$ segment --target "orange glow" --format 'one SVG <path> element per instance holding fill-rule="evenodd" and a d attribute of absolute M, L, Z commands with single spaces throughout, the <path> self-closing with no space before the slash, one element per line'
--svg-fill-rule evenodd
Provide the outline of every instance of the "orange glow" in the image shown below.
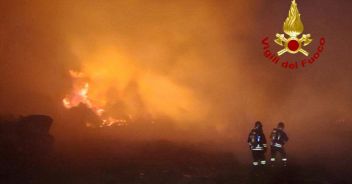
<path fill-rule="evenodd" d="M 82 47 L 76 45 L 72 50 L 82 62 L 81 72 L 70 71 L 70 75 L 73 80 L 73 88 L 71 94 L 67 96 L 63 99 L 63 103 L 66 108 L 76 107 L 80 104 L 84 104 L 95 112 L 102 119 L 101 126 L 124 125 L 128 124 L 128 121 L 134 119 L 141 119 L 146 122 L 151 123 L 160 116 L 165 117 L 165 116 L 183 124 L 185 121 L 192 122 L 196 122 L 201 119 L 199 104 L 192 91 L 192 90 L 177 83 L 167 76 L 163 75 L 147 70 L 142 67 L 136 67 L 130 59 L 118 53 L 118 49 L 112 46 L 101 46 L 96 52 L 86 53 Z"/>
<path fill-rule="evenodd" d="M 70 109 L 78 106 L 81 104 L 83 104 L 94 112 L 97 116 L 101 118 L 101 125 L 100 123 L 99 127 L 111 126 L 113 125 L 122 126 L 127 125 L 127 120 L 123 119 L 118 119 L 110 117 L 104 118 L 105 114 L 104 115 L 105 110 L 104 109 L 99 107 L 99 105 L 91 102 L 91 100 L 88 95 L 89 89 L 89 84 L 88 82 L 84 82 L 82 86 L 82 80 L 84 80 L 84 76 L 83 73 L 81 73 L 70 70 L 70 74 L 73 79 L 74 79 L 74 83 L 72 92 L 63 99 L 63 104 L 65 108 Z M 87 127 L 91 127 L 93 125 L 89 122 L 86 122 Z"/>

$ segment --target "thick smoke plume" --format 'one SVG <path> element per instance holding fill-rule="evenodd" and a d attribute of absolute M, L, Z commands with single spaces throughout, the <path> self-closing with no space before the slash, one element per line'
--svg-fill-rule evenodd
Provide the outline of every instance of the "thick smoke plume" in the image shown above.
<path fill-rule="evenodd" d="M 339 130 L 330 130 L 331 126 L 350 126 L 351 114 L 351 81 L 351 65 L 343 54 L 334 55 L 348 50 L 343 46 L 339 49 L 333 49 L 343 43 L 336 39 L 329 39 L 333 32 L 322 28 L 320 23 L 331 21 L 334 17 L 316 20 L 322 12 L 308 13 L 309 4 L 304 2 L 299 2 L 299 7 L 308 7 L 301 10 L 303 22 L 307 30 L 318 40 L 318 35 L 326 36 L 328 48 L 319 63 L 305 70 L 297 71 L 287 71 L 267 62 L 263 57 L 260 42 L 263 37 L 280 32 L 289 7 L 289 3 L 274 3 L 272 7 L 278 16 L 263 10 L 270 7 L 259 1 L 238 0 L 234 1 L 191 0 L 183 1 L 140 1 L 136 0 L 116 1 L 88 1 L 15 1 L 1 2 L 0 31 L 0 110 L 2 114 L 19 114 L 42 113 L 51 115 L 56 118 L 57 134 L 70 133 L 69 125 L 76 123 L 77 119 L 62 118 L 68 114 L 62 105 L 62 100 L 71 90 L 74 82 L 69 74 L 70 70 L 84 73 L 90 85 L 90 98 L 115 116 L 124 117 L 131 116 L 137 122 L 144 121 L 153 125 L 168 124 L 159 134 L 168 139 L 168 131 L 175 130 L 182 132 L 174 137 L 198 140 L 221 140 L 224 144 L 233 143 L 233 147 L 245 147 L 246 136 L 255 120 L 262 120 L 267 133 L 279 121 L 286 121 L 288 134 L 292 137 L 291 149 L 296 151 L 302 143 L 313 146 L 317 142 L 309 141 L 312 137 L 323 136 L 334 144 L 332 132 L 338 134 Z M 332 6 L 334 12 L 338 6 Z M 189 138 L 184 133 L 194 136 Z"/>

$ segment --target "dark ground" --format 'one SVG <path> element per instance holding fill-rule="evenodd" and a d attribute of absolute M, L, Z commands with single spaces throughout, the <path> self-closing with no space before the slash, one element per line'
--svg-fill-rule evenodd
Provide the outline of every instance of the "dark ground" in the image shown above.
<path fill-rule="evenodd" d="M 212 151 L 206 151 L 198 146 L 190 144 L 177 144 L 167 141 L 145 141 L 147 142 L 131 144 L 111 142 L 99 143 L 90 142 L 89 146 L 77 143 L 70 147 L 63 147 L 57 148 L 48 155 L 32 155 L 26 158 L 20 155 L 8 155 L 7 158 L 2 157 L 0 169 L 1 183 L 17 183 L 24 184 L 28 183 L 39 184 L 47 184 L 51 183 L 64 184 L 156 184 L 231 184 L 252 183 L 271 184 L 280 183 L 314 184 L 343 183 L 351 183 L 351 179 L 348 178 L 349 170 L 342 172 L 334 170 L 320 163 L 311 163 L 303 165 L 295 164 L 295 161 L 291 161 L 286 169 L 279 166 L 271 168 L 269 167 L 254 169 L 249 164 L 241 164 L 232 153 L 228 153 Z M 118 152 L 116 147 L 119 147 Z"/>

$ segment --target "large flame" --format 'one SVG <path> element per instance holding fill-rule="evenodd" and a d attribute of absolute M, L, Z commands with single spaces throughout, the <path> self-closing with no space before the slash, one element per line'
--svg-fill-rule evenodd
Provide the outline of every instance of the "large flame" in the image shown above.
<path fill-rule="evenodd" d="M 119 119 L 109 116 L 105 115 L 105 110 L 101 107 L 102 105 L 97 102 L 93 102 L 88 95 L 89 89 L 89 83 L 85 80 L 85 76 L 83 73 L 70 70 L 69 72 L 74 81 L 73 86 L 73 88 L 70 94 L 66 96 L 63 100 L 63 104 L 65 108 L 70 109 L 78 106 L 81 104 L 85 105 L 85 106 L 93 111 L 97 116 L 101 118 L 100 124 L 96 126 L 101 127 L 116 125 L 121 126 L 127 125 L 128 120 L 124 119 Z M 93 126 L 96 124 L 90 122 L 86 122 L 87 127 Z"/>
<path fill-rule="evenodd" d="M 301 34 L 304 30 L 304 26 L 301 20 L 299 11 L 297 7 L 297 3 L 293 0 L 291 6 L 287 19 L 285 20 L 283 28 L 285 33 L 290 36 L 295 37 Z"/>
<path fill-rule="evenodd" d="M 80 103 L 85 105 L 101 118 L 102 124 L 99 126 L 126 125 L 135 122 L 154 123 L 158 117 L 167 117 L 178 122 L 185 122 L 185 120 L 196 122 L 201 117 L 196 109 L 200 109 L 197 101 L 193 95 L 191 90 L 176 83 L 166 76 L 153 72 L 142 67 L 138 67 L 128 58 L 119 53 L 117 48 L 105 43 L 94 52 L 86 52 L 86 48 L 79 44 L 74 46 L 73 51 L 80 60 L 83 61 L 80 72 L 69 71 L 73 81 L 73 87 L 71 93 L 63 99 L 63 105 L 67 108 L 77 107 Z"/>

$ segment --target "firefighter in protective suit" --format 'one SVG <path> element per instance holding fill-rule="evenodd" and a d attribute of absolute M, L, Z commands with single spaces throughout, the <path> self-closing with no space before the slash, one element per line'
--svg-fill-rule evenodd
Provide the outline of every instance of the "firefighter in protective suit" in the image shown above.
<path fill-rule="evenodd" d="M 264 165 L 266 164 L 265 156 L 266 148 L 266 140 L 265 136 L 263 132 L 263 127 L 261 122 L 259 121 L 258 120 L 255 124 L 255 126 L 251 131 L 248 137 L 248 142 L 250 149 L 252 153 L 253 159 L 253 164 L 254 166 L 258 166 L 259 164 Z"/>
<path fill-rule="evenodd" d="M 271 157 L 270 161 L 272 166 L 276 160 L 276 156 L 278 152 L 279 153 L 281 157 L 282 162 L 284 166 L 287 166 L 287 161 L 286 152 L 284 146 L 287 141 L 288 141 L 288 137 L 286 133 L 284 131 L 284 124 L 283 122 L 279 122 L 277 128 L 274 128 L 271 134 Z"/>

